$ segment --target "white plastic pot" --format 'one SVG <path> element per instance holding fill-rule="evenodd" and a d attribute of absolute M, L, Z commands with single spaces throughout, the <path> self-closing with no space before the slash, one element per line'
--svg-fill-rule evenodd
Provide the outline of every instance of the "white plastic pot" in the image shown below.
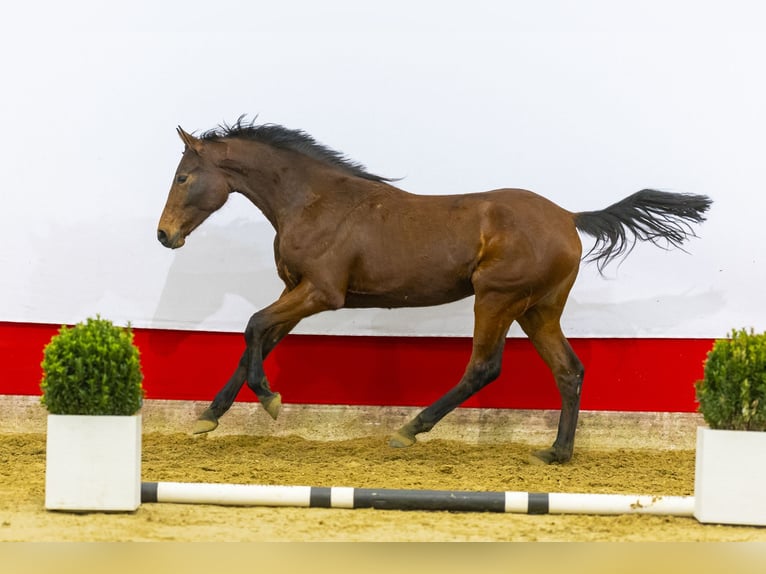
<path fill-rule="evenodd" d="M 695 506 L 694 515 L 700 522 L 743 525 L 766 526 L 766 497 L 764 493 L 764 481 L 766 477 L 766 432 L 748 431 L 715 430 L 705 427 L 698 427 L 697 434 L 695 473 Z"/>
<path fill-rule="evenodd" d="M 84 511 L 134 511 L 140 506 L 141 498 L 141 415 L 125 416 L 99 416 L 57 415 L 49 414 L 47 422 L 45 505 L 48 510 Z"/>

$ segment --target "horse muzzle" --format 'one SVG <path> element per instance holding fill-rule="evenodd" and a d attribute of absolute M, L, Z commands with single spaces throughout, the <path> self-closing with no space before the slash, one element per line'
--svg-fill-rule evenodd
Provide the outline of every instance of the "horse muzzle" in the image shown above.
<path fill-rule="evenodd" d="M 181 247 L 185 244 L 185 239 L 181 232 L 179 231 L 171 235 L 169 235 L 166 231 L 162 229 L 158 229 L 157 233 L 157 237 L 160 243 L 164 246 L 171 249 L 176 249 Z"/>

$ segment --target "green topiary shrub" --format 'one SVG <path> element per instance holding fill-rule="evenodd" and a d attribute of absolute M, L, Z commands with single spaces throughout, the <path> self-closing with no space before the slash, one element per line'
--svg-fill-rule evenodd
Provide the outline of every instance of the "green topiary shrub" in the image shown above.
<path fill-rule="evenodd" d="M 699 409 L 708 425 L 714 429 L 766 431 L 766 333 L 756 335 L 752 329 L 748 332 L 743 330 L 733 330 L 728 339 L 717 340 L 705 359 L 704 379 L 695 383 Z"/>
<path fill-rule="evenodd" d="M 109 321 L 97 316 L 70 328 L 63 326 L 44 348 L 44 358 L 42 362 L 43 376 L 41 383 L 42 397 L 41 401 L 51 414 L 78 415 L 133 415 L 141 408 L 143 397 L 142 376 L 138 349 L 133 342 L 133 334 L 129 326 L 125 328 L 116 327 Z"/>

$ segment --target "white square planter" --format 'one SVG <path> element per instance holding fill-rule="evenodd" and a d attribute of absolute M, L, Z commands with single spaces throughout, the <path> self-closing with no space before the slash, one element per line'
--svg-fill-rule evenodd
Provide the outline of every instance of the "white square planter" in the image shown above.
<path fill-rule="evenodd" d="M 51 510 L 86 511 L 134 511 L 140 506 L 141 474 L 141 415 L 125 416 L 97 416 L 57 415 L 49 414 L 47 422 L 45 508 Z"/>
<path fill-rule="evenodd" d="M 697 431 L 695 474 L 695 504 L 694 515 L 700 522 L 745 525 L 766 526 L 766 496 L 764 492 L 764 478 L 766 474 L 766 432 L 715 430 L 700 426 Z"/>

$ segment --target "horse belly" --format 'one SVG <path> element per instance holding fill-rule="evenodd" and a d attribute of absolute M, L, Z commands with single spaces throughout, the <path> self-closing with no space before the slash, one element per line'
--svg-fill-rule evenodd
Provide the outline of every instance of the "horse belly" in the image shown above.
<path fill-rule="evenodd" d="M 383 307 L 390 308 L 440 305 L 467 297 L 473 294 L 471 278 L 473 260 L 464 260 L 457 264 L 449 254 L 438 256 L 431 252 L 426 253 L 413 249 L 405 256 L 373 260 L 368 259 L 356 266 L 351 275 L 346 296 L 346 306 L 359 308 L 366 307 Z"/>
<path fill-rule="evenodd" d="M 374 203 L 354 227 L 355 231 L 364 228 L 364 234 L 356 234 L 357 250 L 350 271 L 346 300 L 346 307 L 409 307 L 438 305 L 462 299 L 474 293 L 471 277 L 476 265 L 481 242 L 480 225 L 481 215 L 473 201 L 459 197 L 408 196 L 403 201 Z"/>
<path fill-rule="evenodd" d="M 347 291 L 345 302 L 345 308 L 389 308 L 422 307 L 439 305 L 459 300 L 472 295 L 473 289 L 470 281 L 449 289 L 423 291 L 425 290 L 407 290 L 400 292 L 381 293 L 356 291 L 352 290 Z"/>

